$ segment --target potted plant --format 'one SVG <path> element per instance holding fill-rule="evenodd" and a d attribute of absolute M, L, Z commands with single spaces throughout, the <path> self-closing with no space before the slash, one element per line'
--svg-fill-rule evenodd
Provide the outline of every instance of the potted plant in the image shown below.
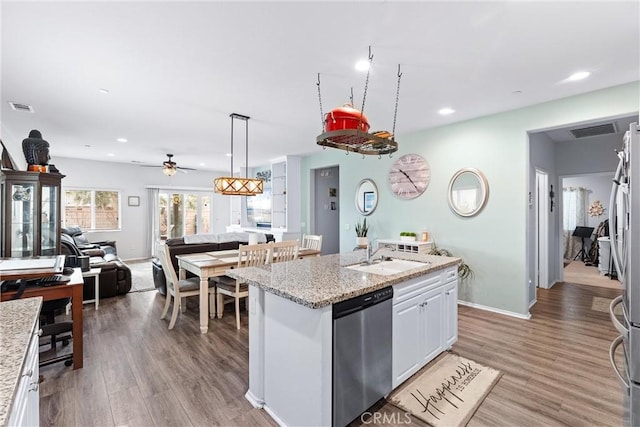
<path fill-rule="evenodd" d="M 367 236 L 368 230 L 368 226 L 365 217 L 362 222 L 357 221 L 355 226 L 356 236 L 356 245 L 359 247 L 368 247 L 368 240 Z"/>
<path fill-rule="evenodd" d="M 463 281 L 473 276 L 473 271 L 469 265 L 462 260 L 458 265 L 458 277 Z M 429 253 L 431 255 L 444 256 L 453 257 L 454 255 L 449 251 L 445 249 L 437 247 L 435 244 L 434 247 Z"/>
<path fill-rule="evenodd" d="M 403 241 L 410 242 L 414 242 L 416 239 L 416 233 L 412 232 L 401 232 L 400 235 L 400 240 Z"/>

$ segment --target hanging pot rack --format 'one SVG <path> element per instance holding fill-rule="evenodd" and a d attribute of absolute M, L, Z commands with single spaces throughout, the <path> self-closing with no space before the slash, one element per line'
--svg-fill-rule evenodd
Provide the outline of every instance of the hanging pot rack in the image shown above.
<path fill-rule="evenodd" d="M 346 151 L 347 155 L 351 152 L 363 155 L 377 155 L 379 156 L 388 154 L 391 158 L 393 153 L 398 150 L 398 144 L 395 140 L 395 130 L 399 98 L 400 83 L 402 74 L 398 63 L 397 82 L 397 87 L 392 132 L 381 131 L 370 133 L 362 131 L 362 121 L 368 88 L 371 65 L 373 61 L 373 56 L 371 52 L 371 48 L 369 45 L 369 67 L 365 82 L 360 118 L 357 129 L 349 129 L 335 130 L 321 133 L 316 139 L 317 144 L 326 149 L 327 147 L 340 149 Z M 325 116 L 323 110 L 320 83 L 320 73 L 317 74 L 317 87 L 321 118 L 323 132 L 325 128 Z M 353 106 L 353 88 L 351 88 L 350 101 Z"/>

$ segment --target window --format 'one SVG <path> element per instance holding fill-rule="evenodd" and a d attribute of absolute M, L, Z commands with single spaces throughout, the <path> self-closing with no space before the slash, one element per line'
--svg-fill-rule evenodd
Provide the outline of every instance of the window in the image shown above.
<path fill-rule="evenodd" d="M 93 190 L 65 189 L 64 222 L 66 226 L 78 226 L 85 230 L 113 230 L 120 229 L 120 194 L 118 191 L 104 190 Z"/>

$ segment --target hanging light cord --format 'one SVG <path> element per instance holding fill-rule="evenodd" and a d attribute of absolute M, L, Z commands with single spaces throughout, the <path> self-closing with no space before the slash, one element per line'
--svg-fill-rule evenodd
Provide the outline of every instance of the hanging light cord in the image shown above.
<path fill-rule="evenodd" d="M 230 115 L 231 119 L 231 164 L 230 177 L 233 177 L 233 169 L 234 149 L 234 142 L 233 144 L 234 136 L 234 115 L 232 114 Z"/>
<path fill-rule="evenodd" d="M 245 121 L 245 177 L 249 178 L 248 167 L 248 117 Z"/>

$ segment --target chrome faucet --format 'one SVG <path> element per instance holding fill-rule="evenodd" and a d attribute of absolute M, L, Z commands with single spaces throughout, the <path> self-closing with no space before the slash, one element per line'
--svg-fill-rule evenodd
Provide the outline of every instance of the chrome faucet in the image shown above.
<path fill-rule="evenodd" d="M 367 245 L 366 252 L 366 263 L 368 264 L 372 264 L 372 256 L 373 256 L 375 252 L 373 250 L 373 244 L 370 240 Z"/>

